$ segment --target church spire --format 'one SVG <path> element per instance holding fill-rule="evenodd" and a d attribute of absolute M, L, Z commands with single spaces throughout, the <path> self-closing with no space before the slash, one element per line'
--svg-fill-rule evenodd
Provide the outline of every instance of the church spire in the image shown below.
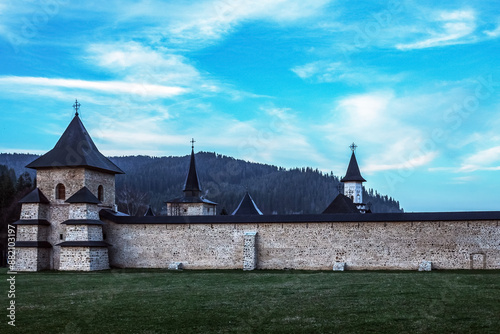
<path fill-rule="evenodd" d="M 191 140 L 192 148 L 189 170 L 186 179 L 184 189 L 185 196 L 190 197 L 188 196 L 198 197 L 201 192 L 201 188 L 197 173 L 195 160 L 194 147 L 194 139 Z"/>
<path fill-rule="evenodd" d="M 353 142 L 350 146 L 352 153 L 351 157 L 346 174 L 342 180 L 340 181 L 342 182 L 357 181 L 362 182 L 366 182 L 366 181 L 361 175 L 355 154 L 355 151 L 357 147 Z"/>

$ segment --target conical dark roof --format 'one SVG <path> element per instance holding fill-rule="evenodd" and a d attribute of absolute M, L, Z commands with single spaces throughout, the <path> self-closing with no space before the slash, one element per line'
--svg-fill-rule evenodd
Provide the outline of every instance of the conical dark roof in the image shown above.
<path fill-rule="evenodd" d="M 201 188 L 196 169 L 194 150 L 194 148 L 192 148 L 189 170 L 186 179 L 184 187 L 184 190 L 185 196 L 191 196 L 198 197 L 201 191 Z"/>
<path fill-rule="evenodd" d="M 338 194 L 337 196 L 332 202 L 323 212 L 323 214 L 338 213 L 360 213 L 356 206 L 350 198 L 342 194 Z"/>
<path fill-rule="evenodd" d="M 86 187 L 85 186 L 79 190 L 73 195 L 64 202 L 69 203 L 84 203 L 95 204 L 99 204 L 101 203 L 95 195 L 93 195 L 91 191 Z"/>
<path fill-rule="evenodd" d="M 77 114 L 75 116 L 53 149 L 29 164 L 26 167 L 34 169 L 42 168 L 63 167 L 85 167 L 106 172 L 117 174 L 123 174 L 124 172 L 106 157 L 100 153 L 91 138 Z"/>
<path fill-rule="evenodd" d="M 354 181 L 366 182 L 366 180 L 361 176 L 357 161 L 353 150 L 351 157 L 345 177 L 341 180 L 341 182 Z"/>
<path fill-rule="evenodd" d="M 43 203 L 47 204 L 50 203 L 49 201 L 39 188 L 36 188 L 28 194 L 19 201 L 19 203 Z"/>
<path fill-rule="evenodd" d="M 234 212 L 233 211 L 232 215 L 262 215 L 262 213 L 258 208 L 250 195 L 247 190 L 245 195 Z"/>

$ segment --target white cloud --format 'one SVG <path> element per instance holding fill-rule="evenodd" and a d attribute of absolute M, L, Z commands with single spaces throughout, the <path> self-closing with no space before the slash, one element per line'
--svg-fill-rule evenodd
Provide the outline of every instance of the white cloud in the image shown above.
<path fill-rule="evenodd" d="M 468 43 L 475 41 L 477 39 L 474 33 L 476 29 L 476 15 L 474 11 L 470 10 L 458 10 L 454 11 L 445 11 L 438 13 L 434 13 L 434 20 L 427 23 L 429 25 L 425 30 L 427 31 L 428 37 L 420 41 L 409 43 L 400 43 L 396 45 L 396 49 L 404 50 L 421 49 L 426 48 Z"/>
<path fill-rule="evenodd" d="M 484 30 L 483 33 L 492 38 L 495 38 L 500 36 L 500 25 L 498 25 L 495 29 L 491 30 Z"/>
<path fill-rule="evenodd" d="M 88 56 L 84 58 L 94 64 L 120 75 L 127 81 L 133 81 L 146 82 L 156 84 L 181 85 L 190 85 L 200 80 L 200 74 L 194 66 L 190 65 L 188 60 L 182 56 L 171 52 L 163 48 L 155 50 L 148 46 L 142 45 L 136 42 L 128 42 L 126 43 L 92 44 L 87 49 Z"/>
<path fill-rule="evenodd" d="M 160 33 L 166 38 L 172 41 L 183 42 L 208 42 L 220 39 L 232 31 L 240 24 L 246 21 L 257 20 L 265 20 L 282 23 L 296 20 L 318 14 L 323 7 L 330 1 L 328 0 L 313 0 L 309 1 L 295 0 L 244 0 L 238 1 L 213 0 L 209 1 L 204 1 L 186 6 L 177 6 L 176 12 L 167 24 L 161 24 L 166 29 Z"/>
<path fill-rule="evenodd" d="M 341 146 L 342 153 L 350 142 L 355 141 L 359 146 L 358 151 L 362 150 L 362 160 L 360 160 L 360 168 L 367 173 L 408 168 L 412 169 L 427 165 L 433 161 L 438 155 L 437 149 L 422 150 L 420 146 L 427 136 L 423 129 L 413 122 L 415 110 L 419 110 L 420 106 L 406 104 L 407 97 L 399 97 L 392 91 L 380 91 L 354 95 L 338 100 L 332 112 L 332 118 L 328 124 L 320 128 L 325 134 L 329 141 L 336 144 L 344 143 L 345 147 Z M 341 174 L 343 170 L 336 172 Z"/>
<path fill-rule="evenodd" d="M 491 166 L 495 164 L 500 164 L 500 146 L 496 146 L 487 149 L 481 150 L 465 158 L 459 171 L 462 172 L 472 172 L 478 170 L 500 170 L 500 166 Z"/>
<path fill-rule="evenodd" d="M 435 152 L 428 152 L 418 156 L 410 158 L 408 160 L 395 163 L 383 164 L 379 164 L 375 163 L 364 166 L 363 171 L 368 172 L 366 173 L 374 172 L 392 170 L 411 170 L 418 167 L 427 165 L 431 162 L 436 158 L 438 154 L 434 151 Z"/>
<path fill-rule="evenodd" d="M 359 68 L 355 66 L 349 66 L 341 62 L 315 61 L 301 66 L 297 66 L 291 69 L 296 75 L 303 79 L 309 79 L 319 83 L 332 82 L 345 82 L 349 84 L 364 84 L 380 82 L 385 82 L 394 83 L 402 80 L 403 76 L 402 74 L 392 75 L 383 74 L 372 68 L 368 67 Z"/>
<path fill-rule="evenodd" d="M 68 89 L 78 89 L 94 91 L 110 94 L 123 94 L 136 95 L 147 98 L 169 98 L 187 93 L 187 89 L 181 87 L 157 85 L 150 84 L 119 81 L 91 81 L 72 79 L 64 79 L 37 77 L 4 76 L 0 78 L 0 85 L 6 86 L 10 89 L 12 85 L 28 87 L 31 89 L 34 87 L 56 87 Z M 36 90 L 32 91 L 26 93 L 38 95 Z"/>

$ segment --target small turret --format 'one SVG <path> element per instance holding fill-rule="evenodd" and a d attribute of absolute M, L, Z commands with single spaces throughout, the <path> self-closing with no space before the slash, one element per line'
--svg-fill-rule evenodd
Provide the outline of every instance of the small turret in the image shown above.
<path fill-rule="evenodd" d="M 350 161 L 347 170 L 346 175 L 340 180 L 344 185 L 344 195 L 352 200 L 352 201 L 360 211 L 360 212 L 365 213 L 365 205 L 363 202 L 363 188 L 362 183 L 366 181 L 361 175 L 355 154 L 355 151 L 357 147 L 353 142 L 350 146 L 352 153 Z"/>
<path fill-rule="evenodd" d="M 194 150 L 194 139 L 191 140 L 192 148 L 190 159 L 190 163 L 183 190 L 184 196 L 166 201 L 167 207 L 167 215 L 174 216 L 205 215 L 216 215 L 216 203 L 205 199 L 201 194 L 202 189 L 198 178 Z"/>

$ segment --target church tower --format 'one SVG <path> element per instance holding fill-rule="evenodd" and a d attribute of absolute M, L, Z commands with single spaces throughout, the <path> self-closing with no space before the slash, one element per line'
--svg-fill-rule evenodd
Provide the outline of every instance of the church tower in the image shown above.
<path fill-rule="evenodd" d="M 352 201 L 360 211 L 361 213 L 365 213 L 365 205 L 363 202 L 363 188 L 362 183 L 366 181 L 361 175 L 356 158 L 355 153 L 357 147 L 354 143 L 350 146 L 352 153 L 346 174 L 341 180 L 344 185 L 344 195 L 352 200 Z"/>
<path fill-rule="evenodd" d="M 194 150 L 194 138 L 191 140 L 192 150 L 190 159 L 190 163 L 183 190 L 184 196 L 167 201 L 167 215 L 172 216 L 212 215 L 216 215 L 216 207 L 217 203 L 205 199 L 201 194 L 202 189 L 197 174 Z"/>
<path fill-rule="evenodd" d="M 115 204 L 115 175 L 124 172 L 99 152 L 80 119 L 78 111 L 80 104 L 75 100 L 75 116 L 56 144 L 54 148 L 26 166 L 37 171 L 37 188 L 22 200 L 21 219 L 17 222 L 16 259 L 16 269 L 20 271 L 35 271 L 45 269 L 90 271 L 109 268 L 108 251 L 108 244 L 103 240 L 102 223 L 99 219 L 99 211 L 104 208 L 112 208 Z"/>

